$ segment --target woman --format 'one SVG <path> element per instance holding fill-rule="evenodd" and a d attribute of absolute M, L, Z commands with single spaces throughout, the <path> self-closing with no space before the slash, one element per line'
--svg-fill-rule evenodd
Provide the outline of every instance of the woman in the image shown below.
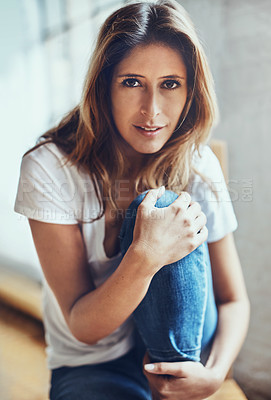
<path fill-rule="evenodd" d="M 213 83 L 206 59 L 191 22 L 184 9 L 174 1 L 159 1 L 155 3 L 137 3 L 124 6 L 109 17 L 102 26 L 87 75 L 81 103 L 55 128 L 43 135 L 40 143 L 23 157 L 15 210 L 28 217 L 35 245 L 46 279 L 44 283 L 44 317 L 49 367 L 52 371 L 50 398 L 55 399 L 155 399 L 203 399 L 215 392 L 223 381 L 243 342 L 247 330 L 249 307 L 241 270 L 232 235 L 237 224 L 218 162 L 206 144 L 217 113 Z"/>

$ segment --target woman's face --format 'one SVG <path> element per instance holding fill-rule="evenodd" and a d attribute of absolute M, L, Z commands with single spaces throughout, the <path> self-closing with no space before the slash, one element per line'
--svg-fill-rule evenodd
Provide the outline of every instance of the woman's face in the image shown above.
<path fill-rule="evenodd" d="M 125 144 L 128 155 L 149 154 L 159 151 L 171 136 L 176 127 L 187 99 L 187 71 L 181 55 L 173 49 L 162 44 L 152 44 L 144 46 L 138 46 L 129 53 L 115 68 L 113 75 L 111 90 L 111 101 L 112 113 L 115 124 Z"/>

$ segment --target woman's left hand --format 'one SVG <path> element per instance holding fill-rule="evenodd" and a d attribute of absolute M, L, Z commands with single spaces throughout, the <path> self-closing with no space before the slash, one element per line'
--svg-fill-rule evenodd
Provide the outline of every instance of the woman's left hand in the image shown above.
<path fill-rule="evenodd" d="M 150 370 L 144 368 L 144 373 L 148 380 L 152 392 L 153 400 L 176 400 L 180 399 L 191 400 L 203 400 L 210 396 L 219 388 L 223 381 L 223 379 L 219 378 L 215 371 L 209 368 L 204 367 L 204 365 L 199 362 L 184 361 L 186 362 L 162 362 L 150 364 L 154 367 Z M 144 359 L 144 367 L 149 361 L 147 354 Z"/>

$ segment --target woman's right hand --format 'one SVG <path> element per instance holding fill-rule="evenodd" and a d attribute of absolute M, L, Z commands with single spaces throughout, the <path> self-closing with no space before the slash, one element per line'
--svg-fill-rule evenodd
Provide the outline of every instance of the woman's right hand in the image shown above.
<path fill-rule="evenodd" d="M 191 201 L 191 196 L 186 192 L 182 192 L 174 202 L 167 207 L 163 208 L 159 208 L 155 207 L 156 202 L 163 194 L 165 189 L 162 187 L 157 189 L 153 189 L 149 191 L 141 203 L 138 208 L 133 237 L 132 247 L 137 249 L 142 256 L 150 262 L 147 263 L 150 269 L 149 273 L 154 275 L 162 266 L 178 261 L 190 253 L 200 245 L 207 239 L 208 231 L 206 227 L 206 216 L 201 210 L 199 203 Z"/>

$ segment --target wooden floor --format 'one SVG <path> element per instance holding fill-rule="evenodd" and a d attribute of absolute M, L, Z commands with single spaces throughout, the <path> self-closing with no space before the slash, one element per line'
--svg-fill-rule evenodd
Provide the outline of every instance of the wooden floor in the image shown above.
<path fill-rule="evenodd" d="M 46 367 L 46 361 L 43 328 L 40 322 L 0 303 L 0 400 L 48 400 L 48 391 L 49 373 Z"/>
<path fill-rule="evenodd" d="M 46 361 L 43 328 L 40 322 L 0 302 L 0 400 L 48 400 L 49 380 L 49 373 L 46 367 Z M 242 400 L 247 399 L 233 379 L 227 379 L 218 392 L 209 398 L 209 400 Z"/>

